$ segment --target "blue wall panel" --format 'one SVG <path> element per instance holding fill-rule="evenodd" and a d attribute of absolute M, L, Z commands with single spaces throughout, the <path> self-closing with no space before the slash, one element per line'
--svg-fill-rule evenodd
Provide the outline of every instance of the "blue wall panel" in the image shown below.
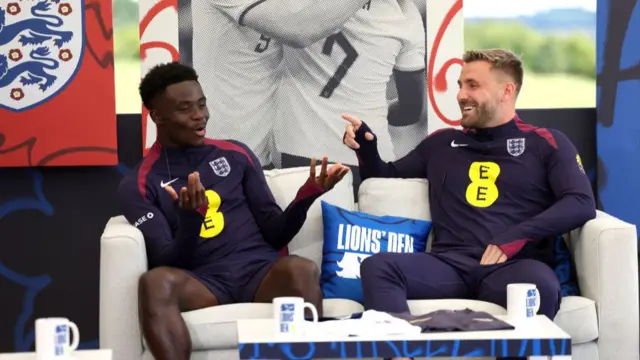
<path fill-rule="evenodd" d="M 628 222 L 640 225 L 640 35 L 640 2 L 636 0 L 598 0 L 597 23 L 597 70 L 598 76 L 597 99 L 598 124 L 596 129 L 598 161 L 598 189 L 601 205 L 605 211 Z"/>

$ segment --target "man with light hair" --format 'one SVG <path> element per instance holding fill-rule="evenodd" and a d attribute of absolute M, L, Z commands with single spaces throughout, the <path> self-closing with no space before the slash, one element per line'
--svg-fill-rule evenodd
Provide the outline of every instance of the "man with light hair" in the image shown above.
<path fill-rule="evenodd" d="M 463 56 L 464 65 L 458 82 L 460 88 L 457 97 L 462 114 L 462 130 L 450 128 L 434 132 L 405 157 L 393 162 L 383 162 L 378 154 L 376 134 L 362 121 L 350 115 L 343 116 L 348 122 L 343 142 L 358 154 L 361 178 L 424 178 L 429 180 L 429 204 L 433 221 L 434 239 L 430 253 L 380 253 L 363 260 L 361 270 L 365 308 L 394 313 L 408 312 L 407 299 L 434 299 L 457 298 L 475 299 L 494 303 L 506 308 L 506 288 L 511 283 L 535 283 L 540 295 L 539 312 L 553 320 L 560 307 L 561 287 L 553 269 L 554 253 L 554 239 L 595 217 L 595 202 L 591 186 L 582 166 L 580 157 L 571 141 L 558 130 L 535 127 L 522 121 L 516 113 L 515 103 L 523 82 L 523 69 L 521 60 L 509 50 L 492 49 L 468 51 Z"/>

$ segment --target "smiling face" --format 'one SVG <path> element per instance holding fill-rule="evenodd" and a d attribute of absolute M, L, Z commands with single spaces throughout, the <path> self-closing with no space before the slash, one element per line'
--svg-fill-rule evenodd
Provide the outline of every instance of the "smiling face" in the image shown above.
<path fill-rule="evenodd" d="M 497 116 L 500 105 L 500 85 L 491 69 L 491 63 L 484 61 L 475 61 L 464 65 L 459 81 L 459 85 L 460 89 L 457 96 L 458 102 L 462 111 L 461 125 L 466 128 L 480 128 L 487 127 Z"/>
<path fill-rule="evenodd" d="M 159 136 L 169 142 L 171 146 L 181 147 L 198 146 L 204 143 L 206 131 L 206 125 L 209 118 L 209 112 L 206 103 L 206 98 L 203 93 L 201 86 L 197 81 L 184 81 L 167 86 L 164 92 L 157 97 L 154 101 L 154 109 L 150 113 L 153 120 L 157 125 Z"/>
<path fill-rule="evenodd" d="M 457 95 L 457 100 L 462 112 L 461 125 L 466 128 L 484 128 L 496 126 L 511 119 L 515 112 L 515 101 L 520 87 L 516 78 L 522 78 L 520 61 L 513 54 L 500 50 L 487 50 L 489 51 L 466 52 L 465 61 L 458 83 L 460 89 Z"/>

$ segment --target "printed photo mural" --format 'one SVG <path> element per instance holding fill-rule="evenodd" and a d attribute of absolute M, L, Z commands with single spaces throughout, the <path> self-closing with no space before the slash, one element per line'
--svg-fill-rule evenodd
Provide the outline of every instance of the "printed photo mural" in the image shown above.
<path fill-rule="evenodd" d="M 445 127 L 458 125 L 460 111 L 455 98 L 463 48 L 462 0 L 425 1 L 421 0 L 352 1 L 343 3 L 340 15 L 322 12 L 323 4 L 307 6 L 315 9 L 313 17 L 302 11 L 289 13 L 271 9 L 276 5 L 252 1 L 206 0 L 140 0 L 141 75 L 157 64 L 177 60 L 192 65 L 198 71 L 211 115 L 207 128 L 207 137 L 239 140 L 250 146 L 264 167 L 284 168 L 309 165 L 309 158 L 327 156 L 333 162 L 343 162 L 357 172 L 357 160 L 353 152 L 342 145 L 342 137 L 346 123 L 341 117 L 344 112 L 362 118 L 376 132 L 381 156 L 388 161 L 404 156 L 432 131 Z M 153 144 L 156 136 L 155 125 L 142 108 L 145 150 Z"/>
<path fill-rule="evenodd" d="M 0 3 L 0 167 L 65 166 L 117 165 L 116 117 L 112 30 L 112 0 L 84 0 L 76 1 L 54 0 L 10 1 Z"/>

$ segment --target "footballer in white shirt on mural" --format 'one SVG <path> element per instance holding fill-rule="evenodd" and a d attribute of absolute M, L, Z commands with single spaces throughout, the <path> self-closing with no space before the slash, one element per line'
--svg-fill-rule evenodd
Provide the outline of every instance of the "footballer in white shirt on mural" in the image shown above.
<path fill-rule="evenodd" d="M 277 149 L 282 155 L 282 167 L 307 165 L 311 157 L 318 153 L 326 154 L 330 159 L 349 165 L 357 166 L 357 159 L 353 152 L 335 145 L 341 143 L 344 130 L 344 121 L 340 115 L 348 113 L 365 120 L 378 137 L 378 147 L 382 158 L 387 161 L 396 160 L 397 153 L 404 154 L 417 145 L 427 133 L 417 137 L 413 133 L 410 142 L 397 144 L 405 149 L 395 149 L 388 129 L 407 127 L 420 121 L 425 99 L 426 82 L 425 67 L 425 32 L 421 13 L 413 0 L 372 0 L 367 2 L 341 28 L 330 36 L 303 48 L 294 48 L 285 46 L 282 82 L 278 94 L 278 114 L 276 118 L 275 136 Z M 395 80 L 397 98 L 393 116 L 389 116 L 389 102 L 387 98 L 387 88 L 391 79 Z"/>
<path fill-rule="evenodd" d="M 193 34 L 192 53 L 193 65 L 200 76 L 200 82 L 206 95 L 211 117 L 207 125 L 207 137 L 238 140 L 250 147 L 263 165 L 279 166 L 280 156 L 275 153 L 273 134 L 276 112 L 276 92 L 280 83 L 284 45 L 294 48 L 301 48 L 312 44 L 333 34 L 360 9 L 369 1 L 363 0 L 192 0 L 191 7 Z M 343 148 L 337 143 L 333 147 L 339 149 Z"/>

